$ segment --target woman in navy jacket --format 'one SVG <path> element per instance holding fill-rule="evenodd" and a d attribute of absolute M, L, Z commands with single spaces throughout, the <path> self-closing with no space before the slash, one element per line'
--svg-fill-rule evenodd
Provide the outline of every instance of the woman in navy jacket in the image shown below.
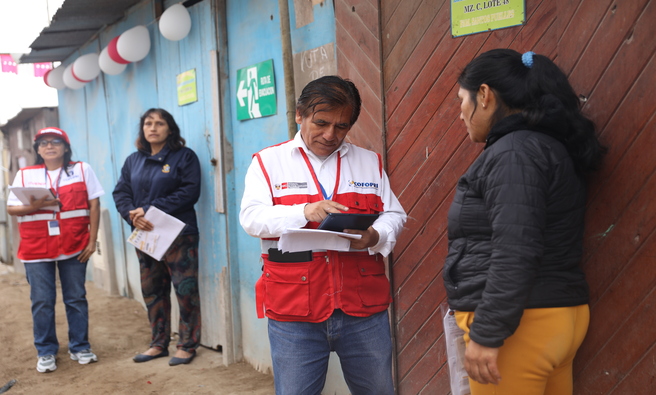
<path fill-rule="evenodd" d="M 200 196 L 200 165 L 196 154 L 185 146 L 185 141 L 180 135 L 180 129 L 170 113 L 162 109 L 148 109 L 140 119 L 139 135 L 136 142 L 137 150 L 127 158 L 122 169 L 120 178 L 113 192 L 113 196 L 117 209 L 121 215 L 132 227 L 147 231 L 153 230 L 153 225 L 144 216 L 150 206 L 154 206 L 166 213 L 184 222 L 186 225 L 160 262 L 136 249 L 140 265 L 142 293 L 146 304 L 152 331 L 152 339 L 148 350 L 134 357 L 134 362 L 146 362 L 156 358 L 168 356 L 171 326 L 170 317 L 171 306 L 170 289 L 172 283 L 175 289 L 180 309 L 179 336 L 176 354 L 169 362 L 171 366 L 190 363 L 195 357 L 201 334 L 201 315 L 198 285 L 198 253 L 199 235 L 194 205 Z"/>

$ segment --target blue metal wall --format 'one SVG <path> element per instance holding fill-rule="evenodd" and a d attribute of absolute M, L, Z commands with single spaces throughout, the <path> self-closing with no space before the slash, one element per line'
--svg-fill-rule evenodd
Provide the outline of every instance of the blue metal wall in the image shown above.
<path fill-rule="evenodd" d="M 284 82 L 281 51 L 279 13 L 276 1 L 236 0 L 227 2 L 227 16 L 230 90 L 231 94 L 232 143 L 234 155 L 235 200 L 232 209 L 238 214 L 240 200 L 243 193 L 243 182 L 246 171 L 251 161 L 251 155 L 264 147 L 286 140 L 287 126 L 285 115 Z M 249 362 L 262 371 L 271 366 L 266 325 L 266 320 L 258 320 L 255 313 L 254 286 L 261 273 L 259 240 L 248 236 L 238 224 L 238 218 L 234 218 L 231 237 L 234 241 L 232 258 L 240 261 L 240 308 L 242 312 L 242 333 L 244 356 Z M 273 58 L 277 97 L 278 115 L 245 121 L 237 121 L 236 104 L 236 70 Z"/>

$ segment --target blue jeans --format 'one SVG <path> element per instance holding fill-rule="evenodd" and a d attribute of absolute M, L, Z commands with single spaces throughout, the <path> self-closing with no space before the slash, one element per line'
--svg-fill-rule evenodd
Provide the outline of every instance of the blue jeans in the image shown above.
<path fill-rule="evenodd" d="M 337 309 L 329 319 L 320 323 L 268 321 L 268 329 L 273 366 L 275 391 L 277 395 L 304 394 L 302 395 L 321 394 L 326 378 L 330 352 L 335 351 L 340 359 L 343 374 L 350 391 L 354 395 L 374 394 L 379 395 L 394 395 L 392 375 L 392 345 L 387 310 L 368 317 L 356 317 L 348 315 Z"/>
<path fill-rule="evenodd" d="M 88 304 L 86 298 L 85 280 L 87 263 L 82 263 L 76 257 L 61 261 L 37 262 L 25 263 L 26 276 L 31 288 L 30 293 L 32 304 L 34 343 L 39 356 L 56 355 L 59 349 L 59 343 L 56 335 L 55 314 L 56 292 L 56 270 L 58 266 L 62 292 L 68 324 L 69 351 L 75 353 L 90 348 L 88 337 Z"/>

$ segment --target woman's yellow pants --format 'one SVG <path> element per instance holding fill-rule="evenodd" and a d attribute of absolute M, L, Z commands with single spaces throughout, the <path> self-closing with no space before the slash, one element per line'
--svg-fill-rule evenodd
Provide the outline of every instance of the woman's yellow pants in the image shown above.
<path fill-rule="evenodd" d="M 483 385 L 470 379 L 471 395 L 571 395 L 573 391 L 573 383 L 572 366 L 574 357 L 586 334 L 589 322 L 589 308 L 587 304 L 573 307 L 526 309 L 515 333 L 507 339 L 499 350 L 497 363 L 501 376 L 500 385 L 487 384 Z M 466 332 L 464 337 L 467 347 L 470 341 L 469 329 L 474 319 L 474 313 L 456 311 L 455 316 L 458 326 Z"/>

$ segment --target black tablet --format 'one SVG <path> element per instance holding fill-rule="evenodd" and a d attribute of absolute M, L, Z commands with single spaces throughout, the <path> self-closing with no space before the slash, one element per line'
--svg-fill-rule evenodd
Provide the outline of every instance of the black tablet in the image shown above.
<path fill-rule="evenodd" d="M 318 229 L 341 232 L 345 229 L 365 230 L 374 223 L 374 221 L 378 218 L 379 214 L 360 214 L 338 213 L 329 213 L 327 217 L 320 223 Z"/>

